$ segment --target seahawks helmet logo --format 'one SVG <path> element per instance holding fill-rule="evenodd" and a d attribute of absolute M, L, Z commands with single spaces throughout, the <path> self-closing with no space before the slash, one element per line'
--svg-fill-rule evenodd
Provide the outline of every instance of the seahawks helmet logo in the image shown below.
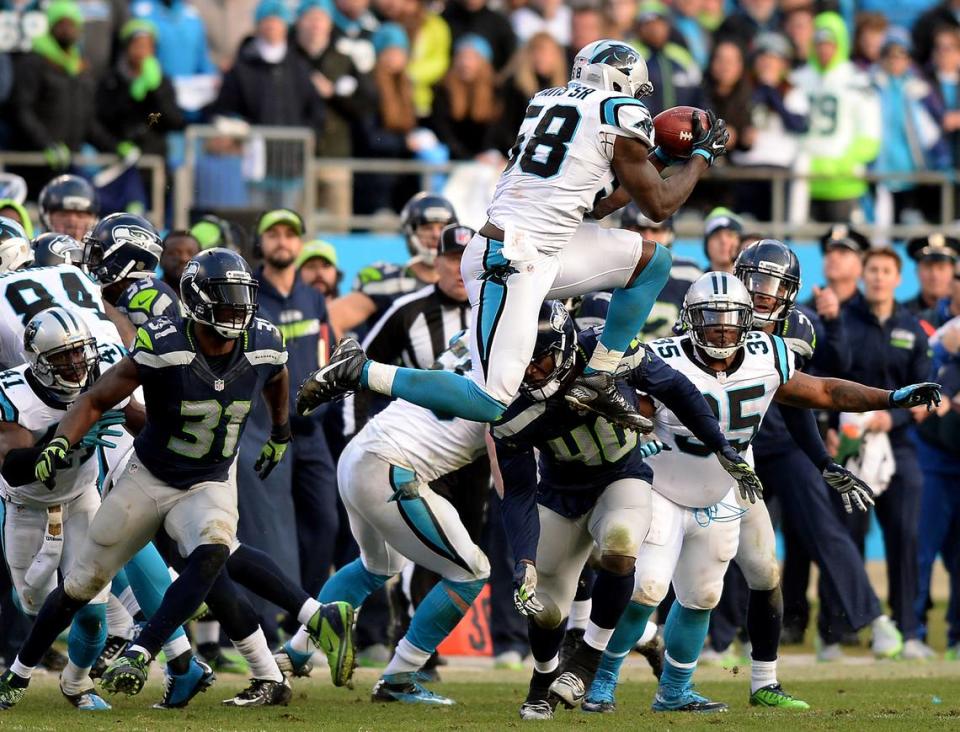
<path fill-rule="evenodd" d="M 186 265 L 183 273 L 181 279 L 191 278 L 195 276 L 198 272 L 200 268 L 200 264 L 195 259 L 191 259 Z"/>
<path fill-rule="evenodd" d="M 133 225 L 121 225 L 113 229 L 112 235 L 115 242 L 119 244 L 124 244 L 128 243 L 140 247 L 146 247 L 154 243 L 156 238 L 154 234 L 141 227 Z"/>

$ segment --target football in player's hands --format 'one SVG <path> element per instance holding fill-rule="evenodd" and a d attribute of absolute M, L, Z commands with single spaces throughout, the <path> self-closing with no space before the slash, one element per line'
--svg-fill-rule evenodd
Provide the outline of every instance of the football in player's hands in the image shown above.
<path fill-rule="evenodd" d="M 694 114 L 699 115 L 701 128 L 705 130 L 709 128 L 710 123 L 706 111 L 690 106 L 678 106 L 663 111 L 653 119 L 655 134 L 654 142 L 664 153 L 674 158 L 689 158 L 692 153 L 695 135 L 693 127 Z"/>

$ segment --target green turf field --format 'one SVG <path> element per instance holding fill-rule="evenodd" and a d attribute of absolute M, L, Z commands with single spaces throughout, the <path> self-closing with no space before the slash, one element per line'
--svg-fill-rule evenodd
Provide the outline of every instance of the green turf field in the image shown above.
<path fill-rule="evenodd" d="M 619 695 L 620 710 L 615 715 L 592 715 L 581 712 L 559 712 L 554 722 L 521 722 L 516 713 L 526 691 L 527 673 L 460 667 L 443 669 L 447 681 L 433 687 L 459 701 L 453 708 L 429 708 L 392 704 L 372 704 L 367 697 L 377 673 L 366 669 L 357 671 L 355 690 L 333 689 L 318 668 L 313 678 L 294 682 L 294 698 L 289 707 L 245 710 L 221 708 L 219 702 L 245 686 L 242 677 L 224 675 L 211 690 L 197 698 L 186 711 L 159 711 L 148 708 L 161 694 L 158 674 L 140 697 L 113 699 L 113 712 L 80 713 L 69 708 L 59 695 L 54 676 L 38 676 L 21 705 L 0 714 L 0 729 L 63 732 L 83 729 L 140 732 L 219 730 L 399 730 L 419 732 L 430 730 L 481 730 L 487 732 L 533 726 L 554 729 L 661 730 L 666 726 L 679 729 L 753 729 L 780 732 L 799 730 L 891 730 L 960 729 L 960 662 L 874 662 L 862 657 L 838 665 L 818 665 L 807 656 L 787 658 L 779 676 L 788 690 L 810 702 L 815 709 L 802 713 L 752 709 L 747 703 L 748 669 L 705 668 L 698 671 L 698 689 L 731 705 L 731 711 L 722 715 L 698 716 L 654 713 L 648 710 L 655 684 L 641 660 L 632 661 Z"/>

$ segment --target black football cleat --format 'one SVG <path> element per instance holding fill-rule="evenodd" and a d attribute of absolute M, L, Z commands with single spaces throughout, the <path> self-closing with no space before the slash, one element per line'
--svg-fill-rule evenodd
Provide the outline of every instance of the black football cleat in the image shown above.
<path fill-rule="evenodd" d="M 605 372 L 593 372 L 588 374 L 580 374 L 566 392 L 565 399 L 576 411 L 588 411 L 598 414 L 614 425 L 627 429 L 644 433 L 653 431 L 653 423 L 638 412 L 634 406 L 630 404 L 619 390 L 613 374 Z"/>
<path fill-rule="evenodd" d="M 310 375 L 301 386 L 297 398 L 297 413 L 304 416 L 308 415 L 321 405 L 340 399 L 355 391 L 359 388 L 364 365 L 368 360 L 362 348 L 356 339 L 348 337 L 342 339 L 331 355 L 328 363 Z"/>
<path fill-rule="evenodd" d="M 279 681 L 253 678 L 250 685 L 234 697 L 223 701 L 222 705 L 240 707 L 279 706 L 287 706 L 292 696 L 292 690 L 286 679 Z"/>

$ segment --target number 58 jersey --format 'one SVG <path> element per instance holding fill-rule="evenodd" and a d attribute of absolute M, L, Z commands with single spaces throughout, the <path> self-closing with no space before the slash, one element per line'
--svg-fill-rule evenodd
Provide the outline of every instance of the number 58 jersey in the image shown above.
<path fill-rule="evenodd" d="M 123 345 L 119 333 L 106 314 L 99 287 L 82 271 L 73 265 L 62 264 L 53 266 L 20 270 L 0 274 L 0 366 L 11 368 L 26 362 L 23 346 L 23 336 L 26 325 L 36 314 L 53 306 L 69 308 L 84 321 L 99 344 Z"/>
<path fill-rule="evenodd" d="M 489 220 L 504 231 L 517 231 L 541 253 L 551 254 L 561 250 L 597 200 L 612 192 L 614 175 L 611 165 L 616 138 L 620 136 L 637 139 L 652 148 L 654 143 L 654 130 L 650 113 L 640 100 L 615 92 L 596 89 L 572 81 L 568 86 L 542 90 L 530 100 L 514 146 L 510 150 L 508 164 L 498 183 L 493 200 L 487 211 Z"/>
<path fill-rule="evenodd" d="M 794 370 L 793 356 L 781 337 L 752 330 L 727 372 L 714 372 L 700 361 L 688 336 L 657 340 L 650 344 L 651 349 L 669 365 L 681 372 L 700 390 L 717 419 L 727 441 L 753 464 L 751 442 L 756 435 L 778 388 L 792 377 Z M 654 490 L 678 504 L 695 508 L 711 506 L 722 500 L 733 483 L 711 451 L 693 437 L 691 433 L 667 407 L 655 400 L 656 411 L 654 419 L 656 437 L 671 448 L 648 460 L 654 471 Z"/>

